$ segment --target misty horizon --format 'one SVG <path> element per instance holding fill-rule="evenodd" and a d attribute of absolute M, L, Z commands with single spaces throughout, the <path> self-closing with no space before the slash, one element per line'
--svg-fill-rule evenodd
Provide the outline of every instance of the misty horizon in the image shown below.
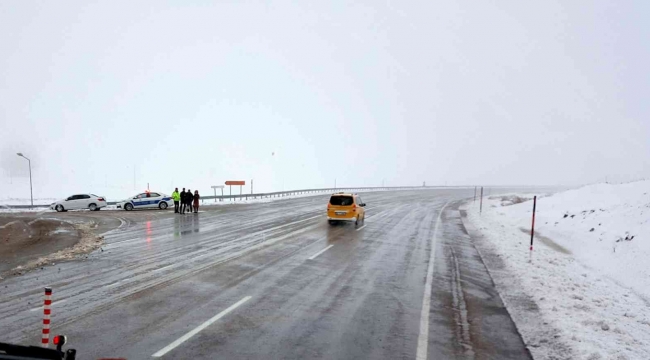
<path fill-rule="evenodd" d="M 296 4 L 290 2 L 205 4 L 201 3 L 63 3 L 7 2 L 0 5 L 0 29 L 5 35 L 0 41 L 0 126 L 5 130 L 0 150 L 0 199 L 29 198 L 29 168 L 19 152 L 31 158 L 34 198 L 60 198 L 75 193 L 96 193 L 115 201 L 148 188 L 170 194 L 174 187 L 198 189 L 202 194 L 213 195 L 211 186 L 234 180 L 254 181 L 255 192 L 352 186 L 406 186 L 433 185 L 572 186 L 601 182 L 627 182 L 650 177 L 649 109 L 645 98 L 650 86 L 647 70 L 650 4 L 639 1 L 616 4 L 600 1 L 584 5 L 553 1 L 534 7 L 530 4 L 391 2 Z"/>

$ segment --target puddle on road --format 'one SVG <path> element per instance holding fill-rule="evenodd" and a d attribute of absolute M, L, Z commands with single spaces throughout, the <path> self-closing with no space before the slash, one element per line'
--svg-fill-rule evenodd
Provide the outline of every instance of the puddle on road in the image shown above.
<path fill-rule="evenodd" d="M 540 241 L 547 246 L 552 249 L 564 254 L 571 255 L 572 253 L 571 251 L 556 243 L 552 240 L 551 239 L 536 232 L 535 235 L 535 239 Z M 519 229 L 524 233 L 530 235 L 530 229 L 522 228 Z"/>

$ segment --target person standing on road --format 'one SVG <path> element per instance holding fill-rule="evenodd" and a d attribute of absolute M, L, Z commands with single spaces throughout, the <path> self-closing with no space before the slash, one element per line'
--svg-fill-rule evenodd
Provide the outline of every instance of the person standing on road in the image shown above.
<path fill-rule="evenodd" d="M 179 213 L 182 214 L 184 213 L 184 207 L 186 199 L 186 192 L 184 187 L 182 191 L 180 194 L 180 199 L 179 197 L 180 202 L 180 206 Z"/>
<path fill-rule="evenodd" d="M 178 188 L 175 188 L 174 192 L 172 194 L 172 198 L 174 202 L 174 205 L 175 213 L 179 213 L 179 207 L 180 195 L 178 191 Z"/>
<path fill-rule="evenodd" d="M 186 204 L 186 209 L 190 214 L 192 211 L 192 207 L 193 195 L 189 187 L 186 193 L 185 206 Z"/>
<path fill-rule="evenodd" d="M 193 196 L 193 203 L 194 213 L 198 213 L 199 203 L 200 196 L 198 192 L 198 190 L 196 190 Z"/>

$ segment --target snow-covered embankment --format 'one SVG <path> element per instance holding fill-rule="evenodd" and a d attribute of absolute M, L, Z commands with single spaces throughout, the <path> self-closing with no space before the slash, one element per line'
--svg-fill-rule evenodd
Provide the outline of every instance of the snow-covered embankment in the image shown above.
<path fill-rule="evenodd" d="M 515 196 L 493 197 L 484 202 L 483 214 L 479 214 L 478 204 L 469 203 L 466 207 L 467 213 L 466 224 L 494 279 L 501 295 L 531 351 L 536 359 L 650 359 L 650 180 L 621 185 L 600 184 L 538 198 L 535 247 L 531 257 L 528 251 L 532 210 L 531 196 L 527 195 L 518 200 Z"/>

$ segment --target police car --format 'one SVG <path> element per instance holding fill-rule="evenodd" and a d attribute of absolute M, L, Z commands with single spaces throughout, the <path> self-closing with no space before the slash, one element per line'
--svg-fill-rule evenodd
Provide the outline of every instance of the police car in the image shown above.
<path fill-rule="evenodd" d="M 166 209 L 170 204 L 173 204 L 173 200 L 170 196 L 160 193 L 147 191 L 122 201 L 116 204 L 117 208 L 123 209 L 129 211 L 134 209 L 151 208 L 158 208 L 162 210 Z"/>

